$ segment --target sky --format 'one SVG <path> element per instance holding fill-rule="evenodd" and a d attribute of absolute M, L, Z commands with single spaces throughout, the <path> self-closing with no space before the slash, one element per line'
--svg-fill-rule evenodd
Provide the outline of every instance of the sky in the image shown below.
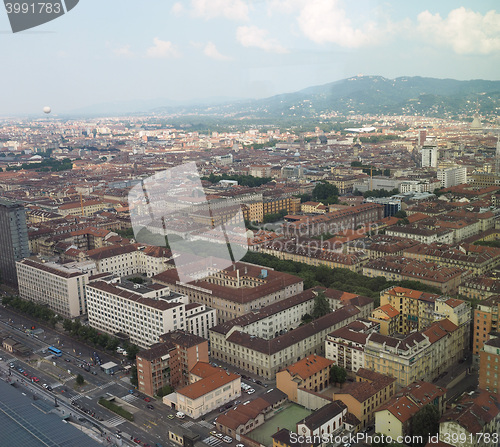
<path fill-rule="evenodd" d="M 383 76 L 389 78 L 401 76 L 427 76 L 440 78 L 500 80 L 500 6 L 496 0 L 382 1 L 364 0 L 145 0 L 80 0 L 78 5 L 62 17 L 28 31 L 12 33 L 6 12 L 0 8 L 0 116 L 40 113 L 47 104 L 57 115 L 83 109 L 88 112 L 102 104 L 124 101 L 160 101 L 166 105 L 185 102 L 193 103 L 222 98 L 236 99 L 265 97 L 327 83 L 359 74 Z"/>

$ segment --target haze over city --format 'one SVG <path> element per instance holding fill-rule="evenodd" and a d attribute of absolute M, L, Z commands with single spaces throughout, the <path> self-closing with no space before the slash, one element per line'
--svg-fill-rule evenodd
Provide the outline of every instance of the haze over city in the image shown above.
<path fill-rule="evenodd" d="M 114 109 L 109 103 L 132 101 L 131 109 L 141 111 L 173 101 L 184 103 L 265 97 L 334 81 L 359 74 L 384 76 L 390 78 L 413 75 L 460 79 L 499 79 L 500 18 L 495 1 L 384 2 L 372 1 L 343 2 L 338 0 L 280 0 L 258 1 L 232 0 L 190 0 L 174 2 L 151 0 L 144 4 L 129 0 L 87 0 L 61 18 L 29 31 L 17 34 L 10 33 L 6 14 L 0 14 L 2 69 L 0 79 L 3 87 L 0 115 L 37 114 L 44 105 L 51 105 L 55 114 L 83 111 L 90 114 L 94 105 L 99 112 Z"/>

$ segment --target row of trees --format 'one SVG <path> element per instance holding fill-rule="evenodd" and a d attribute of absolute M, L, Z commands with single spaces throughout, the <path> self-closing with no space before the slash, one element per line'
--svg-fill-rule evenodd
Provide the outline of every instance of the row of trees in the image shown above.
<path fill-rule="evenodd" d="M 274 179 L 270 178 L 262 178 L 254 177 L 250 175 L 231 175 L 223 174 L 217 177 L 213 172 L 207 177 L 202 177 L 202 180 L 206 180 L 213 184 L 221 181 L 222 180 L 233 180 L 238 181 L 239 185 L 251 187 L 257 187 L 270 182 Z"/>
<path fill-rule="evenodd" d="M 375 300 L 376 306 L 379 299 L 379 293 L 386 288 L 393 286 L 398 286 L 410 288 L 429 293 L 441 293 L 438 289 L 420 282 L 411 280 L 395 281 L 389 281 L 383 277 L 377 277 L 371 278 L 351 271 L 347 269 L 331 268 L 323 265 L 315 266 L 289 260 L 283 260 L 271 255 L 249 251 L 243 259 L 243 261 L 269 267 L 275 270 L 289 273 L 301 277 L 304 281 L 304 288 L 311 288 L 317 286 L 322 286 L 370 297 Z"/>
<path fill-rule="evenodd" d="M 134 344 L 126 342 L 122 343 L 119 339 L 105 333 L 102 333 L 93 327 L 82 325 L 79 320 L 73 320 L 65 319 L 63 322 L 63 327 L 71 336 L 86 342 L 96 347 L 113 352 L 121 345 L 127 353 L 127 358 L 131 361 L 135 360 L 137 354 L 140 350 L 140 348 Z"/>
<path fill-rule="evenodd" d="M 41 163 L 24 163 L 20 166 L 12 166 L 6 167 L 7 171 L 17 171 L 22 169 L 27 170 L 34 170 L 42 172 L 58 172 L 67 170 L 71 170 L 73 166 L 73 162 L 68 158 L 66 158 L 61 161 L 50 158 L 41 161 Z"/>
<path fill-rule="evenodd" d="M 263 219 L 263 223 L 271 223 L 280 221 L 288 214 L 286 210 L 282 210 L 277 213 L 267 214 L 264 215 Z"/>
<path fill-rule="evenodd" d="M 58 322 L 63 320 L 63 318 L 44 305 L 37 304 L 31 301 L 24 300 L 18 297 L 11 296 L 7 296 L 2 299 L 2 304 L 15 310 L 42 321 L 54 328 Z"/>

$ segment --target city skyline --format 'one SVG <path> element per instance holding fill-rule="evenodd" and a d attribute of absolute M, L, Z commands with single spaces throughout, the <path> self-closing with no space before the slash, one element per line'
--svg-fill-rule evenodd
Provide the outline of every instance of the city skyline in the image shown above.
<path fill-rule="evenodd" d="M 417 5 L 364 1 L 351 5 L 335 0 L 274 0 L 266 1 L 220 0 L 209 3 L 204 0 L 170 2 L 148 1 L 147 11 L 138 11 L 138 2 L 110 0 L 104 4 L 89 0 L 81 3 L 64 17 L 27 32 L 12 34 L 9 30 L 7 14 L 0 14 L 1 47 L 5 63 L 0 79 L 5 87 L 0 109 L 0 116 L 42 114 L 43 106 L 50 105 L 54 114 L 64 114 L 121 101 L 150 101 L 153 106 L 227 99 L 261 98 L 327 83 L 359 74 L 384 76 L 390 78 L 401 76 L 425 76 L 441 78 L 497 80 L 500 49 L 500 14 L 495 11 L 494 1 L 470 2 L 422 2 Z"/>

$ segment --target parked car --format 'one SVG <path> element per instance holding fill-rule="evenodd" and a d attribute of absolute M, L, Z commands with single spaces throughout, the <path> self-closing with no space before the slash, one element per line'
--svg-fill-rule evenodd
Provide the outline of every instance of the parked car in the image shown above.
<path fill-rule="evenodd" d="M 262 387 L 262 382 L 260 380 L 256 380 L 255 382 L 257 385 L 261 385 Z"/>
<path fill-rule="evenodd" d="M 177 412 L 176 417 L 180 419 L 181 419 L 185 418 L 185 414 L 181 412 Z"/>
<path fill-rule="evenodd" d="M 148 397 L 145 397 L 144 400 L 145 402 L 149 402 L 152 400 Z"/>
<path fill-rule="evenodd" d="M 148 409 L 153 410 L 154 410 L 154 406 L 150 404 L 148 404 L 147 407 Z"/>
<path fill-rule="evenodd" d="M 256 391 L 252 388 L 251 388 L 247 390 L 248 395 L 249 394 L 252 394 Z"/>
<path fill-rule="evenodd" d="M 166 417 L 169 419 L 174 419 L 174 415 L 170 414 Z"/>
<path fill-rule="evenodd" d="M 218 438 L 222 439 L 224 436 L 222 433 L 217 433 L 214 435 Z"/>
<path fill-rule="evenodd" d="M 225 442 L 228 443 L 232 443 L 233 441 L 233 439 L 232 438 L 228 436 L 225 436 L 221 439 Z"/>

